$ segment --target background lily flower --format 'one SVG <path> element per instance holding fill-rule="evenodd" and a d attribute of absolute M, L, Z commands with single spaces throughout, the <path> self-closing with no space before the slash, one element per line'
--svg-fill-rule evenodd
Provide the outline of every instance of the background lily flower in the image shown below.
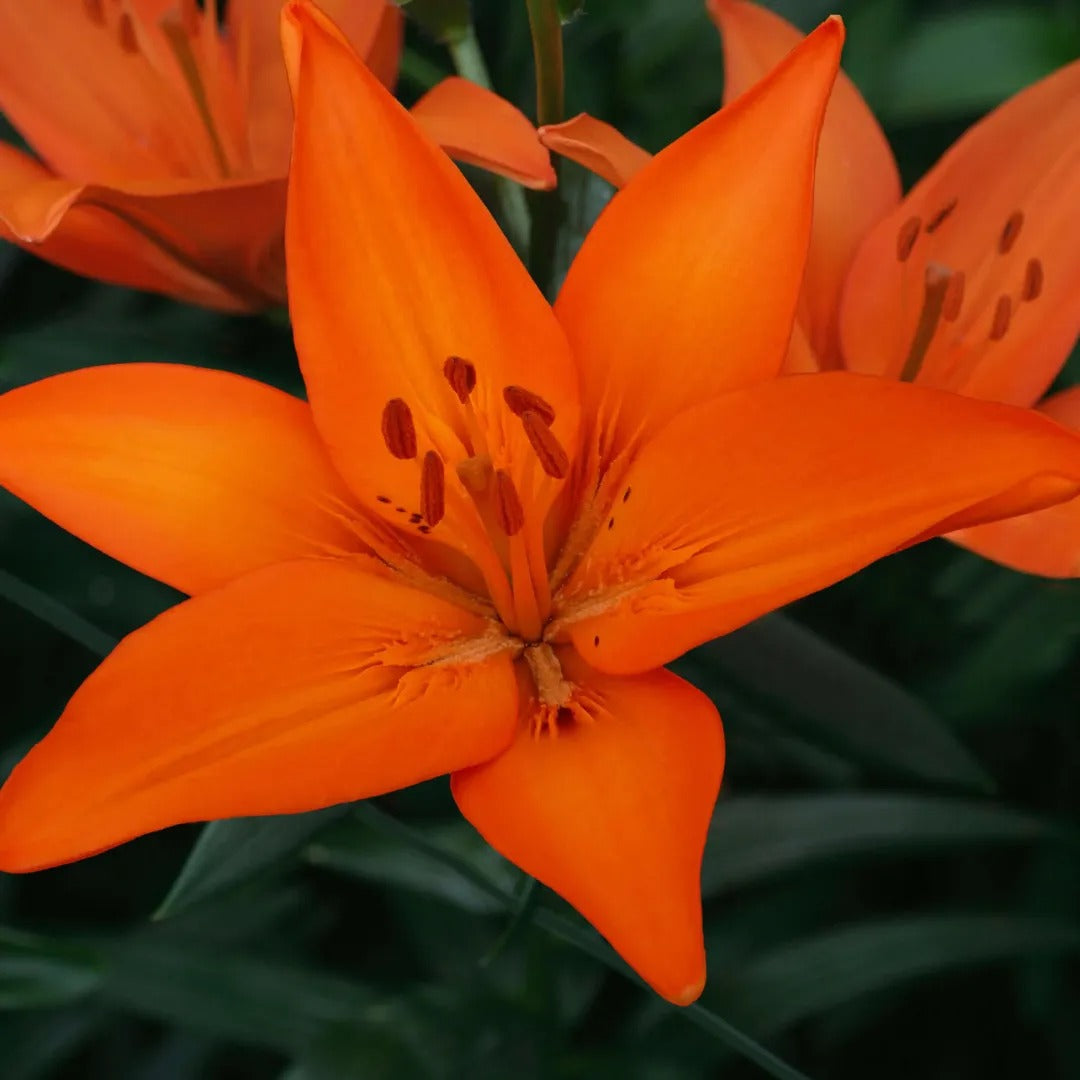
<path fill-rule="evenodd" d="M 287 240 L 293 322 L 310 405 L 238 376 L 164 365 L 105 367 L 56 376 L 0 397 L 0 478 L 11 491 L 109 554 L 195 595 L 127 638 L 82 686 L 51 733 L 18 766 L 0 793 L 0 869 L 19 872 L 79 858 L 175 822 L 303 810 L 370 796 L 449 771 L 458 807 L 496 849 L 574 904 L 659 994 L 683 1005 L 700 994 L 705 975 L 699 883 L 702 850 L 725 759 L 720 717 L 708 697 L 661 666 L 686 650 L 928 535 L 1065 499 L 1080 490 L 1080 440 L 1033 412 L 849 373 L 776 380 L 796 307 L 810 230 L 815 144 L 843 40 L 840 21 L 828 21 L 738 103 L 705 121 L 643 168 L 591 231 L 552 310 L 465 179 L 370 74 L 333 25 L 309 3 L 288 4 L 283 27 L 296 107 Z"/>
<path fill-rule="evenodd" d="M 193 0 L 39 0 L 0 0 L 0 107 L 37 155 L 0 143 L 0 236 L 78 273 L 227 310 L 248 310 L 284 302 L 283 223 L 292 115 L 277 29 L 278 0 L 230 0 L 221 26 L 215 0 L 202 7 Z M 473 83 L 451 76 L 415 103 L 415 117 L 453 157 L 502 173 L 531 187 L 551 187 L 555 175 L 530 123 L 513 105 Z M 329 0 L 325 6 L 385 86 L 395 81 L 402 42 L 402 15 L 391 0 Z"/>
<path fill-rule="evenodd" d="M 973 396 L 1025 406 L 1036 406 L 1067 359 L 1080 331 L 1080 252 L 1074 240 L 1080 227 L 1080 60 L 1011 98 L 967 132 L 905 198 L 887 138 L 852 82 L 841 71 L 825 114 L 817 164 L 813 230 L 797 317 L 784 367 L 790 373 L 839 368 L 910 380 Z M 951 538 L 1015 569 L 1052 576 L 1080 576 L 1080 506 L 957 534 Z M 734 101 L 803 39 L 802 33 L 775 13 L 746 0 L 708 0 L 708 9 L 723 34 L 726 102 Z M 640 168 L 648 156 L 609 126 L 586 115 L 540 133 L 546 145 L 621 185 Z M 1071 395 L 1048 399 L 1042 408 L 1060 422 L 1079 427 Z"/>

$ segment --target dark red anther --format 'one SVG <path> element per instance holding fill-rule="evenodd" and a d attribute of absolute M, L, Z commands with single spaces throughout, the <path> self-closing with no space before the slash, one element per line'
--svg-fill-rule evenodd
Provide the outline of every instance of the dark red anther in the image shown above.
<path fill-rule="evenodd" d="M 415 428 L 409 407 L 403 399 L 397 398 L 389 400 L 383 410 L 381 428 L 384 441 L 391 455 L 402 460 L 414 459 L 417 454 L 417 441 Z"/>
<path fill-rule="evenodd" d="M 922 225 L 921 217 L 913 216 L 905 221 L 898 232 L 896 251 L 898 260 L 903 263 L 909 258 L 919 235 Z"/>
<path fill-rule="evenodd" d="M 989 336 L 991 341 L 997 341 L 1003 338 L 1008 330 L 1011 321 L 1012 309 L 1012 301 L 1008 295 L 1002 295 L 997 300 Z"/>
<path fill-rule="evenodd" d="M 539 413 L 533 410 L 526 410 L 520 416 L 525 433 L 544 471 L 547 475 L 560 480 L 566 477 L 569 470 L 569 460 L 566 452 Z"/>
<path fill-rule="evenodd" d="M 474 365 L 469 361 L 457 356 L 451 356 L 446 359 L 443 368 L 443 374 L 462 404 L 466 404 L 476 384 L 476 370 Z"/>
<path fill-rule="evenodd" d="M 528 410 L 537 413 L 545 424 L 549 425 L 555 420 L 555 410 L 548 402 L 533 392 L 518 386 L 506 386 L 503 392 L 505 404 L 516 415 L 520 417 Z"/>
<path fill-rule="evenodd" d="M 1004 225 L 998 241 L 998 250 L 1001 255 L 1007 254 L 1013 247 L 1020 233 L 1024 220 L 1023 212 L 1018 210 L 1011 214 Z"/>
<path fill-rule="evenodd" d="M 506 471 L 500 469 L 495 472 L 495 506 L 500 528 L 509 537 L 516 535 L 524 525 L 524 511 L 518 493 L 511 477 Z"/>
<path fill-rule="evenodd" d="M 1044 282 L 1044 272 L 1040 259 L 1032 258 L 1026 263 L 1024 278 L 1021 290 L 1021 300 L 1028 302 L 1037 299 L 1041 294 Z"/>
<path fill-rule="evenodd" d="M 423 517 L 430 526 L 436 526 L 445 515 L 445 471 L 443 461 L 435 451 L 429 450 L 424 456 L 421 475 L 420 498 L 420 506 Z"/>
<path fill-rule="evenodd" d="M 931 217 L 927 222 L 925 226 L 925 230 L 927 234 L 933 234 L 947 219 L 955 209 L 958 203 L 958 199 L 954 197 Z"/>

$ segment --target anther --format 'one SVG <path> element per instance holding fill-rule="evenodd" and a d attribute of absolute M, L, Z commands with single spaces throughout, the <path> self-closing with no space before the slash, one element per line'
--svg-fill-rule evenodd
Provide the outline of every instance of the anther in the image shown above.
<path fill-rule="evenodd" d="M 466 404 L 476 384 L 476 369 L 472 363 L 458 356 L 451 356 L 446 359 L 443 368 L 443 374 L 462 404 Z"/>
<path fill-rule="evenodd" d="M 913 216 L 903 223 L 898 233 L 896 249 L 897 257 L 900 262 L 905 262 L 912 252 L 922 226 L 921 217 Z"/>
<path fill-rule="evenodd" d="M 104 25 L 105 21 L 105 13 L 103 0 L 84 0 L 84 10 L 91 21 L 98 26 Z"/>
<path fill-rule="evenodd" d="M 411 412 L 406 402 L 401 397 L 389 400 L 383 410 L 381 429 L 384 441 L 391 455 L 402 460 L 414 459 L 417 454 L 417 438 Z"/>
<path fill-rule="evenodd" d="M 495 472 L 495 503 L 499 524 L 503 532 L 509 537 L 516 535 L 524 525 L 524 511 L 518 493 L 511 477 L 506 471 L 500 469 Z"/>
<path fill-rule="evenodd" d="M 1009 295 L 1002 295 L 997 300 L 989 336 L 991 341 L 998 341 L 1004 337 L 1010 325 L 1012 310 L 1012 303 Z"/>
<path fill-rule="evenodd" d="M 1008 253 L 1014 245 L 1020 233 L 1024 218 L 1023 212 L 1017 210 L 1010 215 L 1005 224 L 999 237 L 998 244 L 999 253 L 1003 255 Z"/>
<path fill-rule="evenodd" d="M 549 425 L 555 420 L 555 410 L 550 404 L 538 395 L 519 386 L 506 386 L 503 392 L 504 400 L 508 408 L 516 415 L 520 417 L 528 410 L 537 413 L 545 424 Z"/>
<path fill-rule="evenodd" d="M 422 466 L 420 496 L 420 506 L 423 517 L 429 526 L 437 525 L 442 519 L 445 513 L 445 473 L 443 461 L 435 451 L 429 450 L 424 457 Z"/>
<path fill-rule="evenodd" d="M 1029 302 L 1038 298 L 1041 294 L 1044 281 L 1044 274 L 1041 262 L 1038 258 L 1031 258 L 1026 265 L 1023 283 L 1020 296 L 1023 301 Z"/>
<path fill-rule="evenodd" d="M 533 410 L 525 410 L 520 416 L 525 433 L 544 471 L 547 475 L 556 479 L 565 479 L 569 469 L 568 455 L 539 413 Z"/>
<path fill-rule="evenodd" d="M 953 322 L 959 317 L 964 297 L 966 279 L 964 271 L 956 271 L 950 277 L 946 286 L 942 307 L 942 316 L 946 321 Z"/>
<path fill-rule="evenodd" d="M 127 54 L 135 54 L 139 51 L 139 47 L 133 22 L 129 14 L 125 11 L 121 16 L 118 23 L 118 33 L 120 46 Z"/>
<path fill-rule="evenodd" d="M 958 199 L 954 197 L 931 217 L 927 222 L 925 226 L 925 230 L 927 234 L 933 234 L 945 221 L 952 213 L 955 209 L 958 203 Z"/>

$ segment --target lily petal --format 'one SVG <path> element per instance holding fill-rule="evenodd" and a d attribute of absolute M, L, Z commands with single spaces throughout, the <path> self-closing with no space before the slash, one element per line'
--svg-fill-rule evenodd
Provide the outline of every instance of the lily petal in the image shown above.
<path fill-rule="evenodd" d="M 1080 577 L 1080 497 L 1049 508 L 949 534 L 950 539 L 984 557 L 1022 572 L 1056 578 Z M 1037 410 L 1080 433 L 1080 387 L 1074 387 L 1044 400 Z"/>
<path fill-rule="evenodd" d="M 623 186 L 652 159 L 652 155 L 625 137 L 614 127 L 584 112 L 562 123 L 539 128 L 540 141 L 549 149 L 588 169 L 618 188 Z"/>
<path fill-rule="evenodd" d="M 840 367 L 838 313 L 843 284 L 850 262 L 865 234 L 901 201 L 899 171 L 886 137 L 853 82 L 840 71 L 826 111 L 820 139 L 815 180 L 813 223 L 798 318 L 821 367 Z M 804 39 L 802 33 L 778 15 L 748 0 L 708 0 L 708 9 L 722 35 L 724 55 L 725 104 L 733 101 L 755 84 Z"/>
<path fill-rule="evenodd" d="M 361 551 L 351 496 L 329 463 L 304 402 L 255 381 L 227 373 L 176 365 L 131 364 L 75 370 L 0 395 L 0 483 L 63 527 L 126 564 L 189 593 L 203 592 L 264 564 L 307 555 Z"/>
<path fill-rule="evenodd" d="M 315 419 L 336 465 L 367 508 L 400 526 L 394 505 L 417 509 L 421 484 L 420 463 L 432 451 L 447 467 L 445 521 L 436 536 L 466 539 L 478 531 L 477 516 L 453 470 L 465 459 L 480 453 L 478 427 L 494 465 L 520 478 L 536 457 L 520 421 L 504 403 L 503 388 L 520 385 L 544 399 L 554 411 L 553 433 L 570 454 L 577 448 L 577 371 L 556 319 L 490 215 L 459 171 L 367 70 L 315 6 L 299 2 L 285 6 L 282 35 L 297 107 L 287 223 L 289 294 L 297 347 Z M 383 431 L 384 411 L 400 398 L 417 435 L 412 455 L 394 457 Z M 449 357 L 462 357 L 474 366 L 475 382 L 464 406 L 444 372 Z M 530 490 L 518 493 L 529 505 L 554 498 L 558 484 L 535 467 Z M 475 546 L 489 543 L 481 532 Z"/>
<path fill-rule="evenodd" d="M 499 852 L 563 896 L 589 920 L 647 983 L 668 1000 L 684 1006 L 698 997 L 705 982 L 705 957 L 701 925 L 700 868 L 708 825 L 719 789 L 724 761 L 723 731 L 715 707 L 704 694 L 668 671 L 659 670 L 631 678 L 611 678 L 595 672 L 567 650 L 560 657 L 565 675 L 577 684 L 586 718 L 560 725 L 556 734 L 534 734 L 524 725 L 511 749 L 488 763 L 453 775 L 452 791 L 462 813 Z"/>
<path fill-rule="evenodd" d="M 923 308 L 927 270 L 965 274 L 955 316 L 942 319 L 918 369 L 918 381 L 975 396 L 1029 406 L 1041 398 L 1066 360 L 1080 330 L 1080 252 L 1075 241 L 1080 225 L 1080 63 L 1076 61 L 1015 95 L 966 132 L 913 189 L 900 206 L 867 236 L 852 265 L 842 303 L 841 332 L 845 363 L 852 370 L 896 376 L 903 370 Z"/>
<path fill-rule="evenodd" d="M 222 310 L 245 310 L 249 305 L 196 267 L 169 254 L 142 231 L 106 209 L 74 203 L 62 214 L 45 238 L 22 239 L 3 224 L 10 192 L 22 192 L 40 183 L 51 198 L 55 193 L 54 178 L 41 164 L 15 147 L 0 142 L 0 239 L 19 244 L 32 254 L 76 273 L 127 286 L 177 296 L 198 304 Z"/>
<path fill-rule="evenodd" d="M 360 562 L 311 560 L 270 566 L 168 611 L 124 640 L 76 693 L 51 733 L 29 753 L 0 792 L 0 870 L 22 872 L 77 859 L 172 824 L 225 817 L 299 812 L 375 795 L 488 759 L 511 742 L 516 727 L 517 689 L 509 652 L 497 652 L 477 662 L 425 664 L 426 659 L 487 631 L 486 620 L 440 599 L 377 575 Z"/>
<path fill-rule="evenodd" d="M 557 604 L 574 643 L 593 666 L 616 673 L 648 670 L 790 601 L 821 588 L 910 543 L 957 528 L 1052 505 L 1080 493 L 1080 437 L 1032 412 L 885 380 L 838 373 L 788 377 L 724 395 L 682 414 L 644 448 L 625 476 L 625 489 Z M 605 596 L 605 582 L 620 582 L 618 589 Z"/>
<path fill-rule="evenodd" d="M 228 295 L 229 309 L 257 309 L 285 299 L 282 236 L 285 183 L 284 178 L 208 182 L 204 180 L 152 180 L 128 183 L 123 189 L 94 184 L 80 184 L 56 177 L 47 178 L 24 171 L 0 174 L 0 226 L 7 229 L 25 247 L 49 240 L 73 207 L 89 207 L 137 232 L 190 272 L 214 279 Z"/>
<path fill-rule="evenodd" d="M 247 98 L 248 139 L 255 170 L 284 176 L 288 168 L 292 129 L 292 107 L 280 41 L 280 5 L 259 0 L 229 0 L 226 11 L 229 34 Z M 393 0 L 323 0 L 322 9 L 335 23 L 383 84 L 391 89 L 396 81 L 403 36 L 403 14 Z"/>
<path fill-rule="evenodd" d="M 555 187 L 556 178 L 549 156 L 532 124 L 522 112 L 500 96 L 466 79 L 451 75 L 418 99 L 410 113 L 425 132 L 452 157 L 460 161 L 502 174 L 530 188 L 545 190 Z"/>
<path fill-rule="evenodd" d="M 818 132 L 839 59 L 844 29 L 838 19 L 827 21 L 753 90 L 661 151 L 610 203 L 586 239 L 569 272 L 555 308 L 577 355 L 583 357 L 583 415 L 595 418 L 609 459 L 635 440 L 645 438 L 686 406 L 729 388 L 769 378 L 779 371 L 791 332 L 810 231 L 813 171 Z"/>

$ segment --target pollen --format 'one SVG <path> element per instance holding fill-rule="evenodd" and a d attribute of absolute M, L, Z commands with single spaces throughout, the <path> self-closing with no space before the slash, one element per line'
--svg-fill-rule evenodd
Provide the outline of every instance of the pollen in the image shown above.
<path fill-rule="evenodd" d="M 919 235 L 922 225 L 921 217 L 913 216 L 903 223 L 898 233 L 896 250 L 898 260 L 903 263 L 909 258 Z"/>
<path fill-rule="evenodd" d="M 519 386 L 506 386 L 503 392 L 504 400 L 508 408 L 516 415 L 520 417 L 527 411 L 537 413 L 546 425 L 550 425 L 555 419 L 555 409 L 544 399 L 533 392 Z"/>
<path fill-rule="evenodd" d="M 383 410 L 381 429 L 384 442 L 392 456 L 401 460 L 415 459 L 417 455 L 417 441 L 416 432 L 411 412 L 406 402 L 401 397 L 389 400 Z"/>
<path fill-rule="evenodd" d="M 540 414 L 528 408 L 520 416 L 525 433 L 545 473 L 549 476 L 560 480 L 566 477 L 569 469 L 569 459 L 567 453 Z"/>
<path fill-rule="evenodd" d="M 443 368 L 444 376 L 462 404 L 466 404 L 476 385 L 477 377 L 475 366 L 470 362 L 458 356 L 451 356 L 446 359 Z"/>
<path fill-rule="evenodd" d="M 1027 261 L 1020 297 L 1023 301 L 1028 302 L 1036 300 L 1041 294 L 1044 282 L 1044 273 L 1041 261 L 1035 257 Z"/>
<path fill-rule="evenodd" d="M 1003 255 L 1008 253 L 1014 246 L 1019 236 L 1024 220 L 1023 212 L 1018 210 L 1012 213 L 1006 221 L 998 240 L 998 252 Z"/>
<path fill-rule="evenodd" d="M 443 461 L 435 451 L 429 450 L 424 457 L 422 466 L 420 492 L 420 504 L 422 515 L 429 526 L 436 526 L 445 515 L 445 473 Z"/>
<path fill-rule="evenodd" d="M 512 478 L 506 470 L 499 469 L 495 473 L 495 506 L 499 526 L 507 537 L 515 536 L 522 528 L 525 520 L 523 507 Z"/>

